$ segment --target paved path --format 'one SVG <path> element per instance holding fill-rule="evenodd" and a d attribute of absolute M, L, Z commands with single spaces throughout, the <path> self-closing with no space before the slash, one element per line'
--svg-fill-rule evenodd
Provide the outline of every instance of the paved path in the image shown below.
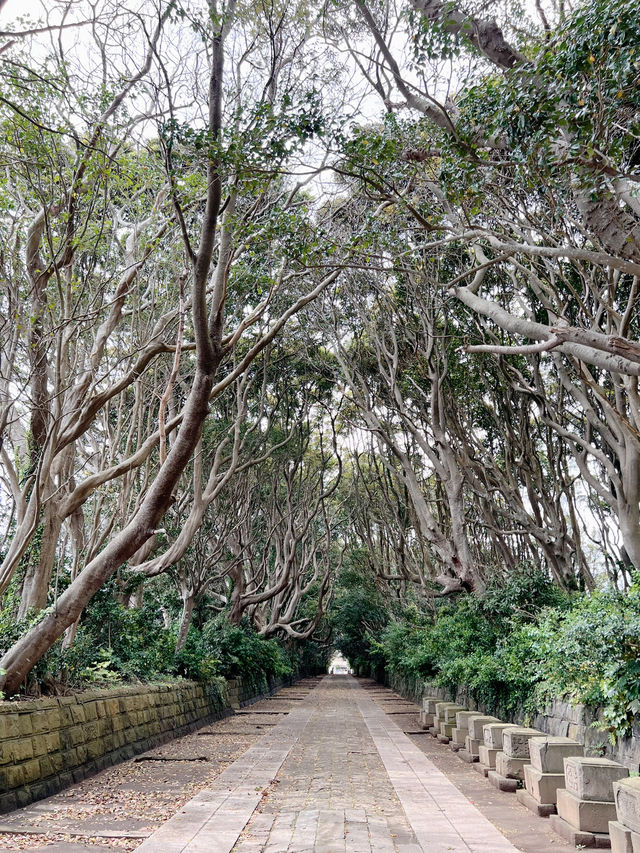
<path fill-rule="evenodd" d="M 517 849 L 496 829 L 408 738 L 393 720 L 402 720 L 405 704 L 395 699 L 393 717 L 350 677 L 328 677 L 241 757 L 139 847 L 140 853 L 314 853 L 513 853 Z M 415 706 L 406 705 L 407 713 L 415 713 Z"/>

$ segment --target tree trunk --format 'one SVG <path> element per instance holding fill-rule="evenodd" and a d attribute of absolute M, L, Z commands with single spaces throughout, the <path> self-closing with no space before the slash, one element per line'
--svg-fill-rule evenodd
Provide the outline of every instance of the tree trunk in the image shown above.
<path fill-rule="evenodd" d="M 230 608 L 228 616 L 229 622 L 233 625 L 238 625 L 241 621 L 244 610 L 242 603 L 242 594 L 240 589 L 234 585 L 230 601 Z"/>
<path fill-rule="evenodd" d="M 136 610 L 141 609 L 143 605 L 144 595 L 144 584 L 140 583 L 130 594 L 128 598 L 127 609 Z"/>
<path fill-rule="evenodd" d="M 176 654 L 185 647 L 191 622 L 191 618 L 195 604 L 195 598 L 191 592 L 185 592 L 183 596 L 183 605 L 179 629 L 176 644 Z"/>
<path fill-rule="evenodd" d="M 46 505 L 42 522 L 42 534 L 38 557 L 29 563 L 22 585 L 20 605 L 18 611 L 18 619 L 24 619 L 29 611 L 40 611 L 46 608 L 50 581 L 55 563 L 56 551 L 62 523 L 57 511 L 56 504 L 50 500 Z"/>
<path fill-rule="evenodd" d="M 69 625 L 77 619 L 88 602 L 119 566 L 127 560 L 153 535 L 172 500 L 172 493 L 200 437 L 202 426 L 208 412 L 208 402 L 219 357 L 207 372 L 197 368 L 190 394 L 185 408 L 184 419 L 171 451 L 135 515 L 123 530 L 89 563 L 58 600 L 54 611 L 49 613 L 10 649 L 0 661 L 0 669 L 5 671 L 0 678 L 0 689 L 8 695 L 15 693 L 26 676 Z"/>
<path fill-rule="evenodd" d="M 625 435 L 624 450 L 624 457 L 621 461 L 621 474 L 623 485 L 623 493 L 617 495 L 618 517 L 624 548 L 635 569 L 640 569 L 640 456 L 634 436 Z"/>

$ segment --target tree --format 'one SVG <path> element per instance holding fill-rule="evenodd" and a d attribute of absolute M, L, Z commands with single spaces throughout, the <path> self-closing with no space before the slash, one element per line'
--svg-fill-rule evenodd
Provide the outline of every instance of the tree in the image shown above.
<path fill-rule="evenodd" d="M 276 186 L 282 166 L 319 127 L 315 97 L 305 80 L 292 84 L 305 40 L 305 9 L 271 7 L 248 24 L 249 7 L 231 0 L 223 6 L 212 2 L 192 10 L 167 8 L 162 14 L 152 9 L 134 17 L 145 53 L 125 83 L 103 44 L 104 69 L 114 80 L 97 80 L 95 98 L 105 102 L 96 117 L 93 102 L 72 86 L 73 95 L 84 104 L 88 131 L 80 137 L 73 126 L 63 129 L 74 145 L 63 145 L 69 177 L 49 180 L 43 202 L 28 231 L 26 265 L 31 271 L 35 311 L 31 339 L 32 434 L 36 437 L 29 472 L 29 499 L 4 562 L 6 585 L 41 522 L 53 544 L 63 521 L 76 514 L 97 487 L 137 470 L 137 486 L 117 523 L 54 606 L 1 660 L 3 689 L 11 694 L 43 653 L 77 617 L 100 585 L 127 560 L 139 563 L 149 555 L 163 517 L 200 440 L 211 399 L 231 385 L 295 314 L 325 288 L 336 274 L 314 275 L 296 261 L 312 231 L 303 224 L 305 208 L 293 203 L 302 185 Z M 39 340 L 45 294 L 48 304 L 62 291 L 64 316 L 73 316 L 76 270 L 85 260 L 83 239 L 94 260 L 89 271 L 96 279 L 106 271 L 93 250 L 96 239 L 123 249 L 121 277 L 109 299 L 102 323 L 96 329 L 91 312 L 69 328 L 52 323 L 53 339 L 61 338 L 56 370 L 44 362 Z M 117 460 L 77 482 L 71 449 L 66 470 L 58 467 L 64 450 L 77 447 L 106 405 L 110 417 L 115 398 L 125 404 L 128 387 L 142 388 L 141 376 L 151 379 L 147 393 L 138 393 L 137 434 L 116 427 Z M 162 181 L 154 193 L 146 180 L 138 187 L 118 184 L 123 155 L 135 171 L 148 155 Z M 236 272 L 241 256 L 250 259 L 263 241 L 278 248 L 262 269 L 268 280 L 252 277 L 247 287 Z M 155 287 L 140 296 L 133 284 L 151 256 L 156 260 L 152 281 L 167 282 L 169 300 L 157 299 Z M 122 224 L 101 200 L 126 199 L 133 188 L 133 207 L 147 211 L 135 224 Z M 184 86 L 204 61 L 208 66 L 208 88 L 199 104 L 183 103 Z M 158 141 L 141 140 L 131 153 L 121 141 L 137 126 L 147 126 L 154 112 L 159 118 Z M 193 35 L 193 42 L 178 41 L 188 52 L 199 43 L 184 71 L 167 50 L 175 28 Z M 55 142 L 59 134 L 57 127 L 27 113 L 25 123 Z M 119 324 L 123 317 L 143 320 L 143 347 Z M 279 217 L 301 223 L 294 237 L 276 237 Z M 45 589 L 51 556 L 34 568 L 34 586 Z M 243 104 L 241 97 L 263 75 L 268 84 L 257 99 Z M 289 38 L 292 52 L 271 50 L 273 33 Z M 95 283 L 85 276 L 82 284 L 90 307 L 95 297 Z M 154 358 L 165 351 L 175 356 L 158 374 Z M 85 327 L 94 343 L 78 348 L 74 337 Z M 65 55 L 59 65 L 63 76 L 74 63 Z M 63 501 L 54 508 L 54 496 L 63 483 Z M 120 348 L 132 353 L 129 364 L 121 362 Z M 66 392 L 61 395 L 49 378 L 50 371 Z M 232 357 L 242 339 L 245 351 L 234 362 Z M 157 405 L 158 383 L 164 380 L 165 392 Z M 55 526 L 45 515 L 48 506 L 55 515 Z M 123 229 L 130 235 L 123 248 L 120 244 Z M 20 113 L 19 106 L 10 101 L 6 109 Z M 228 40 L 235 27 L 243 38 Z M 21 64 L 19 73 L 36 73 Z M 280 98 L 280 80 L 288 87 Z M 173 325 L 173 342 L 165 337 Z M 51 85 L 56 96 L 66 91 Z"/>
<path fill-rule="evenodd" d="M 18 616 L 41 619 L 2 659 L 4 691 L 15 691 L 33 663 L 64 631 L 69 645 L 83 607 L 112 573 L 139 578 L 138 599 L 148 578 L 167 573 L 183 604 L 177 646 L 185 644 L 194 607 L 221 609 L 234 624 L 247 617 L 262 634 L 305 640 L 324 625 L 339 567 L 357 553 L 378 592 L 430 606 L 434 594 L 476 593 L 525 566 L 546 571 L 560 587 L 591 588 L 596 581 L 584 542 L 611 542 L 614 518 L 622 541 L 606 558 L 607 570 L 624 582 L 640 561 L 638 283 L 640 279 L 636 58 L 639 24 L 630 0 L 591 3 L 517 19 L 508 3 L 495 21 L 476 2 L 331 3 L 231 0 L 155 5 L 151 0 L 135 10 L 107 3 L 73 4 L 59 20 L 0 35 L 2 155 L 8 167 L 0 179 L 0 307 L 7 318 L 0 337 L 0 592 L 21 591 Z M 377 122 L 341 89 L 340 71 L 320 63 L 326 47 L 346 51 L 385 111 Z M 57 597 L 57 577 L 69 575 L 70 587 Z"/>
<path fill-rule="evenodd" d="M 380 231 L 389 218 L 406 220 L 397 254 L 420 275 L 427 257 L 441 301 L 463 304 L 472 320 L 467 352 L 527 357 L 538 380 L 535 393 L 553 396 L 556 381 L 572 399 L 572 431 L 561 417 L 544 420 L 556 433 L 555 447 L 578 453 L 575 462 L 589 486 L 617 515 L 627 556 L 636 552 L 638 498 L 634 484 L 637 406 L 636 316 L 638 203 L 633 179 L 637 93 L 632 82 L 635 73 L 628 61 L 637 32 L 637 18 L 628 3 L 580 5 L 570 16 L 517 27 L 507 14 L 499 25 L 468 6 L 411 1 L 408 28 L 412 65 L 399 63 L 393 42 L 407 32 L 395 17 L 393 3 L 373 7 L 357 2 L 358 15 L 374 39 L 368 67 L 359 53 L 358 62 L 385 104 L 385 121 L 355 130 L 348 143 L 340 170 L 352 189 L 371 200 L 372 229 Z M 469 76 L 446 102 L 433 96 L 429 78 L 437 63 L 460 55 L 476 57 Z M 551 510 L 548 505 L 543 514 L 529 520 L 531 534 L 548 550 L 541 518 Z M 581 553 L 574 533 L 567 539 L 563 562 L 569 567 Z M 377 244 L 372 253 L 381 266 L 388 264 L 388 247 Z M 617 484 L 611 492 L 601 481 L 613 477 Z M 520 524 L 529 514 L 521 505 Z M 509 43 L 508 29 L 519 42 Z"/>

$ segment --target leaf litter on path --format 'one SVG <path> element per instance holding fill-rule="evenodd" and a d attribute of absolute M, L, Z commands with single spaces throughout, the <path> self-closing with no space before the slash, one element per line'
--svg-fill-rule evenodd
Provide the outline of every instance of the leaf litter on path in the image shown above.
<path fill-rule="evenodd" d="M 36 850 L 67 843 L 80 850 L 84 847 L 98 849 L 133 851 L 142 843 L 141 833 L 150 834 L 201 790 L 207 787 L 228 766 L 243 754 L 249 746 L 265 734 L 265 729 L 257 726 L 244 732 L 237 732 L 237 721 L 231 716 L 205 725 L 216 734 L 215 738 L 202 738 L 197 731 L 171 741 L 146 753 L 152 760 L 141 762 L 135 758 L 106 769 L 52 797 L 6 815 L 0 815 L 0 826 L 12 828 L 12 832 L 0 832 L 0 850 Z M 103 837 L 111 831 L 136 833 L 137 837 Z M 254 709 L 264 708 L 263 703 L 255 703 Z M 194 761 L 204 755 L 207 761 Z"/>

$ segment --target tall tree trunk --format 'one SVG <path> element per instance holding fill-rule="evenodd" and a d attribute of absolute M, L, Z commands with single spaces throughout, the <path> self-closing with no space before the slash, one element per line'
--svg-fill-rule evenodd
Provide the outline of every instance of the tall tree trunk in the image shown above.
<path fill-rule="evenodd" d="M 633 565 L 636 570 L 640 569 L 640 456 L 636 438 L 625 431 L 624 444 L 624 456 L 621 460 L 621 475 L 623 486 L 622 493 L 617 493 L 618 519 L 624 548 Z"/>
<path fill-rule="evenodd" d="M 20 605 L 18 611 L 18 619 L 24 619 L 29 611 L 40 611 L 46 608 L 49 588 L 55 562 L 56 551 L 61 529 L 62 522 L 58 514 L 56 502 L 50 500 L 46 503 L 42 523 L 42 533 L 37 558 L 29 562 L 22 585 Z"/>

